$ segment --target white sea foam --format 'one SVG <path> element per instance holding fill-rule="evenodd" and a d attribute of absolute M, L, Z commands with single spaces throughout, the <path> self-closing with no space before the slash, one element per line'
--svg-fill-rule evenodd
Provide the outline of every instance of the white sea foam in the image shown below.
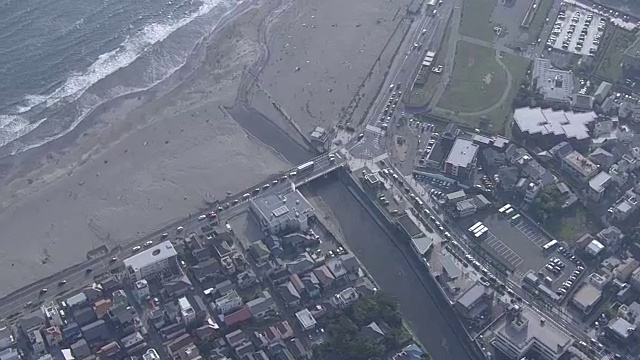
<path fill-rule="evenodd" d="M 68 101 L 74 101 L 78 99 L 94 84 L 117 71 L 130 65 L 153 45 L 165 40 L 169 35 L 197 18 L 211 12 L 217 5 L 225 5 L 233 8 L 243 0 L 204 0 L 199 9 L 187 17 L 179 20 L 170 19 L 164 23 L 149 24 L 136 34 L 127 38 L 117 49 L 99 56 L 97 60 L 84 72 L 72 74 L 65 82 L 52 93 L 48 95 L 34 95 L 26 96 L 24 103 L 14 109 L 15 115 L 0 115 L 0 146 L 3 146 L 25 135 L 43 123 L 46 118 L 30 124 L 22 115 L 39 105 L 51 106 L 63 100 Z M 81 113 L 70 126 L 59 133 L 33 144 L 18 144 L 13 150 L 13 154 L 37 147 L 65 135 L 74 129 L 99 103 L 109 99 L 92 99 L 90 107 L 84 100 Z M 152 83 L 137 89 L 121 88 L 116 91 L 110 91 L 110 95 L 119 96 L 133 92 L 147 89 L 157 84 L 183 65 L 187 60 L 186 58 L 173 69 L 166 69 L 167 73 L 162 76 Z"/>

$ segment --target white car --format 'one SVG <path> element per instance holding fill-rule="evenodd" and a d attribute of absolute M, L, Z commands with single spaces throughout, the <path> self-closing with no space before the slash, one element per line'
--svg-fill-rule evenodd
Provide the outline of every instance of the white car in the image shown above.
<path fill-rule="evenodd" d="M 144 245 L 145 247 L 149 247 L 153 245 L 153 241 L 150 240 L 150 241 L 145 242 Z"/>
<path fill-rule="evenodd" d="M 133 250 L 131 251 L 136 252 L 141 250 L 141 247 L 140 246 L 136 246 L 131 249 Z"/>
<path fill-rule="evenodd" d="M 198 217 L 198 221 L 199 220 L 201 221 L 206 219 L 206 215 L 201 215 Z"/>
<path fill-rule="evenodd" d="M 184 229 L 184 227 L 180 226 L 177 228 L 176 227 L 176 231 L 179 233 L 183 231 Z"/>

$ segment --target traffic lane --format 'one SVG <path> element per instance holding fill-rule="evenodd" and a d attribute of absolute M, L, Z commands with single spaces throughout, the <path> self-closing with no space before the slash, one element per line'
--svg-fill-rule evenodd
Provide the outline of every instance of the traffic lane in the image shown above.
<path fill-rule="evenodd" d="M 472 360 L 465 351 L 462 342 L 454 333 L 448 321 L 439 310 L 432 297 L 441 294 L 430 294 L 414 271 L 404 254 L 385 233 L 369 214 L 356 200 L 343 184 L 336 179 L 313 186 L 323 200 L 329 207 L 337 219 L 347 243 L 384 291 L 392 294 L 398 299 L 401 312 L 413 331 L 434 359 Z M 413 256 L 409 249 L 405 249 L 408 256 Z"/>

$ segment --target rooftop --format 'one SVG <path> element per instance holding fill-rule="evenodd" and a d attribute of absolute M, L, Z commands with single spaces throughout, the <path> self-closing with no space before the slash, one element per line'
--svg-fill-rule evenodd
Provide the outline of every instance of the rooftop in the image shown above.
<path fill-rule="evenodd" d="M 612 177 L 607 172 L 603 171 L 602 171 L 589 181 L 589 185 L 594 191 L 598 192 L 602 192 L 605 188 Z"/>
<path fill-rule="evenodd" d="M 572 340 L 567 334 L 539 315 L 527 307 L 521 309 L 521 314 L 511 321 L 507 320 L 499 325 L 495 332 L 499 336 L 521 350 L 529 347 L 534 341 L 555 352 L 559 349 L 565 349 L 571 344 Z"/>
<path fill-rule="evenodd" d="M 474 144 L 472 141 L 464 139 L 456 139 L 450 152 L 446 160 L 446 163 L 456 166 L 465 168 L 472 164 L 475 158 L 479 148 L 478 145 Z"/>
<path fill-rule="evenodd" d="M 543 58 L 535 58 L 532 73 L 532 79 L 536 81 L 536 87 L 544 97 L 545 100 L 558 101 L 563 102 L 568 101 L 574 89 L 574 79 L 571 71 L 566 71 L 553 68 L 550 60 Z"/>
<path fill-rule="evenodd" d="M 626 320 L 622 318 L 616 318 L 610 322 L 606 327 L 620 337 L 625 339 L 629 337 L 634 329 L 635 330 L 636 326 L 630 323 Z"/>
<path fill-rule="evenodd" d="M 285 219 L 290 219 L 299 217 L 300 215 L 309 216 L 313 214 L 313 208 L 299 191 L 296 190 L 283 195 L 277 194 L 272 194 L 252 199 L 251 201 L 255 210 L 257 210 L 262 218 L 270 223 L 274 223 L 282 221 Z"/>
<path fill-rule="evenodd" d="M 583 309 L 590 309 L 594 305 L 600 300 L 602 294 L 601 290 L 590 284 L 584 284 L 575 294 L 573 298 L 573 302 Z"/>
<path fill-rule="evenodd" d="M 537 134 L 544 135 L 548 135 L 565 136 L 566 138 L 579 140 L 586 139 L 590 137 L 587 125 L 595 120 L 597 116 L 594 112 L 577 113 L 573 112 L 555 111 L 551 109 L 531 108 L 519 108 L 514 111 L 513 117 L 520 131 L 533 135 Z"/>
<path fill-rule="evenodd" d="M 477 301 L 481 299 L 488 289 L 483 285 L 478 283 L 465 292 L 457 301 L 458 304 L 462 306 L 466 309 L 470 309 Z"/>
<path fill-rule="evenodd" d="M 583 177 L 588 177 L 594 174 L 598 169 L 597 165 L 590 160 L 585 157 L 577 151 L 573 151 L 563 158 L 564 162 L 576 171 Z"/>
<path fill-rule="evenodd" d="M 166 241 L 161 243 L 139 253 L 128 258 L 123 261 L 125 268 L 131 268 L 135 271 L 157 262 L 177 256 L 177 253 L 170 241 Z"/>
<path fill-rule="evenodd" d="M 316 320 L 308 309 L 304 309 L 300 311 L 298 311 L 295 315 L 296 317 L 300 323 L 305 329 L 313 326 L 316 324 Z"/>

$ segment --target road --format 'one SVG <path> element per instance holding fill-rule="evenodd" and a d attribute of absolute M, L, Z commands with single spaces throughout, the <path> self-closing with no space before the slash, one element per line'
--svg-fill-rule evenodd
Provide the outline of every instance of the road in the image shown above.
<path fill-rule="evenodd" d="M 263 195 L 271 193 L 282 193 L 323 175 L 345 163 L 346 159 L 344 155 L 339 153 L 334 154 L 334 160 L 330 160 L 329 152 L 312 159 L 314 166 L 312 170 L 286 179 L 281 175 L 263 182 L 238 194 L 228 197 L 222 203 L 217 203 L 207 210 L 189 216 L 179 221 L 166 226 L 159 230 L 114 249 L 104 256 L 81 263 L 73 267 L 47 277 L 14 292 L 0 299 L 0 318 L 6 319 L 23 312 L 26 314 L 34 310 L 36 306 L 50 300 L 66 297 L 93 283 L 95 278 L 117 268 L 122 265 L 121 259 L 125 259 L 133 254 L 133 247 L 142 245 L 148 241 L 157 242 L 185 235 L 204 225 L 211 220 L 200 220 L 200 215 L 206 215 L 214 211 L 220 213 L 220 222 L 247 210 L 249 198 L 254 195 Z M 180 225 L 184 228 L 179 234 L 177 229 Z M 59 285 L 62 280 L 67 282 L 63 285 Z M 48 289 L 44 294 L 41 289 Z M 298 170 L 295 168 L 286 173 Z M 114 257 L 120 260 L 111 261 Z"/>
<path fill-rule="evenodd" d="M 382 115 L 388 101 L 395 95 L 394 99 L 400 99 L 402 95 L 411 90 L 415 78 L 427 51 L 435 49 L 429 48 L 439 42 L 444 33 L 449 15 L 453 7 L 454 1 L 447 1 L 438 7 L 435 15 L 430 11 L 424 11 L 420 18 L 412 24 L 402 46 L 401 51 L 391 64 L 388 75 L 383 84 L 383 90 L 376 98 L 365 120 L 364 139 L 354 138 L 346 147 L 355 157 L 373 158 L 386 152 L 381 139 L 385 135 L 384 126 L 391 127 L 403 109 L 402 101 L 397 101 L 397 107 L 391 116 L 391 122 Z M 421 45 L 416 48 L 415 44 Z"/>

